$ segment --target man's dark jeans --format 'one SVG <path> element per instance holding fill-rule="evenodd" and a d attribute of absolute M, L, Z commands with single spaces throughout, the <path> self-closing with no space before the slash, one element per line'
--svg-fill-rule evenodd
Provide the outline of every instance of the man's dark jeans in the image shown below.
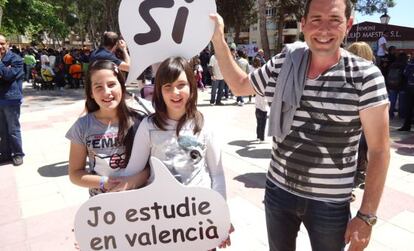
<path fill-rule="evenodd" d="M 211 95 L 210 104 L 216 104 L 221 103 L 221 99 L 223 95 L 224 84 L 225 84 L 224 80 L 213 80 L 212 82 L 212 86 Z M 216 94 L 217 92 L 217 96 L 216 98 Z"/>
<path fill-rule="evenodd" d="M 330 203 L 313 200 L 297 196 L 278 187 L 270 181 L 266 180 L 265 207 L 269 247 L 269 251 L 294 251 L 296 247 L 296 238 L 302 221 L 308 232 L 313 251 L 337 251 L 344 250 L 344 236 L 348 222 L 350 218 L 350 211 L 349 202 L 334 203 Z"/>
<path fill-rule="evenodd" d="M 5 123 L 8 130 L 7 135 L 8 133 L 8 141 L 10 145 L 10 149 L 12 156 L 24 156 L 22 148 L 22 141 L 20 125 L 19 121 L 20 113 L 20 104 L 12 105 L 0 106 L 0 123 Z"/>
<path fill-rule="evenodd" d="M 267 112 L 256 108 L 255 112 L 257 124 L 256 129 L 257 138 L 263 141 L 264 141 L 265 137 L 265 131 L 267 119 Z"/>

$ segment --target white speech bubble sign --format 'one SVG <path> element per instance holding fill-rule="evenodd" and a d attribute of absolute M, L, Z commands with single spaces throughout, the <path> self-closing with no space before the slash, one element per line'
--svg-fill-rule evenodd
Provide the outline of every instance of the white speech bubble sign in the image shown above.
<path fill-rule="evenodd" d="M 91 198 L 80 207 L 75 216 L 75 237 L 82 251 L 96 250 L 143 251 L 157 251 L 178 250 L 182 251 L 209 250 L 216 247 L 227 238 L 230 227 L 230 219 L 228 206 L 222 196 L 214 190 L 198 187 L 187 187 L 177 182 L 162 162 L 151 156 L 151 170 L 154 179 L 152 183 L 141 189 L 121 192 L 100 194 Z"/>
<path fill-rule="evenodd" d="M 198 54 L 204 48 L 208 45 L 214 32 L 214 22 L 209 18 L 209 14 L 216 13 L 216 5 L 215 0 L 124 0 L 120 3 L 119 12 L 119 24 L 121 33 L 128 46 L 131 57 L 131 63 L 128 76 L 127 83 L 135 81 L 140 74 L 149 66 L 162 61 L 171 56 L 181 56 L 188 59 Z"/>

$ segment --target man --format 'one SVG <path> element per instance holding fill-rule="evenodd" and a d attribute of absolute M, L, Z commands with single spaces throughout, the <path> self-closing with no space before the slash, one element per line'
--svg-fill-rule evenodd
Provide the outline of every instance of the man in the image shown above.
<path fill-rule="evenodd" d="M 34 55 L 32 49 L 29 49 L 24 57 L 24 64 L 26 65 L 25 80 L 28 81 L 31 79 L 32 70 L 35 66 L 36 64 L 36 60 Z"/>
<path fill-rule="evenodd" d="M 7 132 L 1 135 L 5 134 L 9 137 L 7 139 L 9 146 L 13 163 L 16 166 L 23 164 L 23 160 L 24 154 L 22 148 L 22 140 L 19 120 L 20 114 L 20 108 L 23 96 L 22 93 L 22 85 L 24 77 L 23 62 L 21 57 L 9 50 L 9 45 L 4 35 L 0 34 L 0 56 L 1 60 L 0 65 L 0 123 L 4 123 L 2 127 L 7 128 Z"/>
<path fill-rule="evenodd" d="M 130 57 L 127 50 L 127 46 L 124 40 L 120 39 L 118 35 L 114 32 L 108 32 L 104 33 L 102 40 L 101 47 L 96 50 L 91 54 L 90 59 L 90 63 L 91 63 L 97 60 L 108 60 L 112 61 L 117 65 L 118 65 L 120 70 L 127 72 L 129 71 L 130 63 Z M 123 55 L 123 61 L 115 56 L 115 51 L 119 48 Z"/>
<path fill-rule="evenodd" d="M 202 66 L 203 70 L 202 76 L 203 76 L 202 80 L 205 85 L 211 85 L 211 78 L 210 74 L 208 70 L 208 66 L 210 59 L 210 51 L 208 47 L 204 48 L 199 57 L 201 66 Z"/>
<path fill-rule="evenodd" d="M 263 65 L 267 62 L 266 61 L 264 57 L 264 53 L 263 49 L 259 49 L 257 55 L 256 53 L 256 58 L 258 58 L 261 64 L 262 65 Z"/>
<path fill-rule="evenodd" d="M 410 62 L 406 67 L 404 71 L 404 75 L 406 79 L 406 83 L 404 87 L 404 90 L 406 94 L 406 97 L 404 98 L 405 104 L 405 111 L 404 122 L 402 127 L 397 130 L 400 131 L 410 131 L 411 129 L 412 121 L 414 106 L 414 58 L 409 60 L 411 61 Z"/>
<path fill-rule="evenodd" d="M 70 50 L 64 50 L 63 54 L 64 72 L 64 82 L 67 83 L 67 82 L 69 83 L 72 81 L 69 72 L 70 67 L 74 62 L 75 59 L 73 55 L 74 50 L 72 49 Z"/>
<path fill-rule="evenodd" d="M 209 71 L 211 76 L 212 84 L 211 97 L 210 101 L 210 105 L 214 105 L 214 104 L 219 106 L 224 105 L 221 101 L 223 95 L 225 83 L 219 66 L 215 55 L 210 56 L 209 67 Z"/>
<path fill-rule="evenodd" d="M 211 17 L 217 24 L 212 40 L 223 76 L 236 95 L 249 95 L 255 91 L 257 95 L 266 96 L 271 105 L 269 130 L 273 136 L 272 156 L 266 184 L 265 199 L 265 208 L 270 250 L 294 251 L 297 233 L 302 222 L 307 228 L 313 250 L 342 251 L 346 243 L 350 243 L 349 251 L 363 250 L 368 244 L 385 181 L 389 160 L 389 142 L 388 103 L 383 77 L 376 66 L 343 50 L 340 46 L 353 22 L 351 15 L 352 6 L 350 0 L 310 0 L 306 3 L 304 16 L 301 22 L 302 29 L 308 49 L 301 49 L 308 58 L 298 66 L 302 74 L 292 77 L 289 73 L 295 59 L 295 50 L 287 56 L 287 51 L 275 56 L 261 68 L 248 75 L 238 68 L 231 56 L 224 39 L 224 25 L 221 16 L 212 13 Z M 367 140 L 369 160 L 364 195 L 357 216 L 349 220 L 350 212 L 349 205 L 356 166 L 356 154 L 362 127 Z M 295 97 L 290 95 L 288 99 L 280 94 L 290 94 L 280 88 L 293 89 L 279 80 L 282 76 L 290 82 L 298 83 L 295 78 L 304 80 L 297 106 L 293 111 L 293 115 L 284 113 L 283 104 L 292 104 Z"/>
<path fill-rule="evenodd" d="M 249 67 L 249 63 L 244 52 L 242 50 L 238 50 L 237 52 L 237 56 L 235 56 L 235 59 L 239 67 L 247 74 L 250 72 Z M 236 100 L 238 105 L 241 106 L 245 105 L 244 104 L 244 101 L 243 96 L 238 96 Z M 250 95 L 249 98 L 249 102 L 251 98 L 251 96 Z"/>
<path fill-rule="evenodd" d="M 386 39 L 388 36 L 388 31 L 386 30 L 384 30 L 380 38 L 378 39 L 377 44 L 377 50 L 376 54 L 377 58 L 377 65 L 380 65 L 382 60 L 385 58 L 388 53 L 387 45 L 387 41 Z"/>
<path fill-rule="evenodd" d="M 44 48 L 41 52 L 40 59 L 41 66 L 42 68 L 45 64 L 46 66 L 46 63 L 50 63 L 49 58 L 48 51 L 45 49 Z"/>

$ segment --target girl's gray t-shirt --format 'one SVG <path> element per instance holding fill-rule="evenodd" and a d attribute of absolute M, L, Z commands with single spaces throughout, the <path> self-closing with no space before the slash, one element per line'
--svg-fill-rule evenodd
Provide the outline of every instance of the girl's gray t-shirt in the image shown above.
<path fill-rule="evenodd" d="M 118 124 L 111 124 L 107 125 L 101 122 L 95 117 L 94 113 L 89 113 L 84 116 L 79 118 L 66 133 L 66 137 L 74 143 L 83 145 L 87 147 L 87 151 L 89 164 L 89 172 L 105 176 L 123 176 L 123 171 L 127 165 L 125 158 L 125 147 L 119 145 L 118 138 Z"/>

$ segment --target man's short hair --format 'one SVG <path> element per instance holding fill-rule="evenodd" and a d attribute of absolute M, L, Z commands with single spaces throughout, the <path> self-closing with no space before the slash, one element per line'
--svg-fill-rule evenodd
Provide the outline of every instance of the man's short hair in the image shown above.
<path fill-rule="evenodd" d="M 344 0 L 345 2 L 346 7 L 345 11 L 345 15 L 347 20 L 350 18 L 352 11 L 353 6 L 351 0 Z M 310 5 L 312 1 L 313 0 L 307 0 L 305 5 L 304 18 L 306 19 L 309 13 Z"/>
<path fill-rule="evenodd" d="M 0 37 L 3 37 L 4 38 L 7 43 L 8 41 L 8 40 L 6 36 L 1 33 L 0 32 Z"/>
<path fill-rule="evenodd" d="M 117 33 L 110 31 L 108 31 L 103 34 L 103 36 L 101 46 L 110 48 L 114 47 L 117 43 L 119 39 L 119 37 Z"/>

